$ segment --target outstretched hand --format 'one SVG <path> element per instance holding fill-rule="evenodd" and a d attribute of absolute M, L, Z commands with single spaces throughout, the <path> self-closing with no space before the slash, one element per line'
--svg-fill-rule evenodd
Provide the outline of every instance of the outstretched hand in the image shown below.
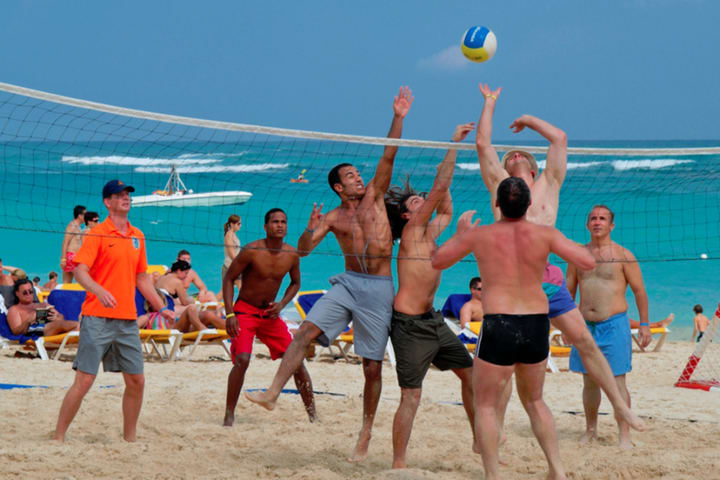
<path fill-rule="evenodd" d="M 398 95 L 394 97 L 393 108 L 394 114 L 402 118 L 406 116 L 413 102 L 414 98 L 412 95 L 412 91 L 409 87 L 405 86 L 400 88 Z"/>
<path fill-rule="evenodd" d="M 526 115 L 522 115 L 522 116 L 513 121 L 511 125 L 510 124 L 510 129 L 512 129 L 514 133 L 518 133 L 528 126 L 528 116 Z"/>
<path fill-rule="evenodd" d="M 479 88 L 482 94 L 485 99 L 492 97 L 496 100 L 499 96 L 502 89 L 502 87 L 498 87 L 497 89 L 493 91 L 489 86 L 488 84 L 479 83 Z"/>
<path fill-rule="evenodd" d="M 321 212 L 323 207 L 323 203 L 320 204 L 318 208 L 317 203 L 313 203 L 313 208 L 310 219 L 308 223 L 308 227 L 306 227 L 310 230 L 314 230 L 320 225 L 325 215 Z"/>
<path fill-rule="evenodd" d="M 452 142 L 459 142 L 465 139 L 469 132 L 473 131 L 475 128 L 475 122 L 471 122 L 463 124 L 457 126 L 452 136 Z"/>
<path fill-rule="evenodd" d="M 470 229 L 477 226 L 480 222 L 482 218 L 479 218 L 473 222 L 472 219 L 476 212 L 476 210 L 470 210 L 463 213 L 459 218 L 457 224 L 457 234 L 461 234 Z"/>

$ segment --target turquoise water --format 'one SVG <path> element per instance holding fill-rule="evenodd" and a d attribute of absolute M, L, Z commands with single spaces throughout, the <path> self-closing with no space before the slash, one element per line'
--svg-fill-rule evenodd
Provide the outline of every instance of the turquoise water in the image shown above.
<path fill-rule="evenodd" d="M 243 216 L 243 227 L 238 236 L 244 244 L 263 236 L 263 213 L 276 206 L 287 210 L 289 221 L 288 243 L 295 244 L 307 222 L 313 202 L 324 203 L 326 212 L 340 203 L 327 184 L 327 171 L 340 161 L 356 164 L 366 181 L 372 177 L 382 147 L 303 140 L 278 141 L 275 137 L 234 133 L 172 128 L 171 133 L 160 131 L 157 125 L 144 130 L 136 125 L 120 136 L 120 126 L 114 124 L 111 135 L 102 134 L 102 122 L 94 118 L 93 130 L 81 129 L 80 141 L 62 141 L 10 140 L 0 130 L 0 154 L 4 173 L 0 179 L 0 234 L 3 240 L 0 256 L 5 264 L 21 267 L 45 281 L 50 270 L 58 271 L 62 233 L 77 203 L 106 216 L 99 192 L 106 181 L 117 177 L 136 187 L 136 194 L 148 194 L 165 186 L 171 165 L 176 165 L 187 187 L 197 192 L 242 190 L 254 193 L 252 199 L 244 205 L 213 207 L 158 207 L 132 208 L 130 221 L 143 230 L 147 238 L 149 263 L 171 264 L 180 248 L 191 250 L 194 267 L 212 290 L 219 290 L 222 255 L 223 222 L 233 213 Z M 590 239 L 585 228 L 585 216 L 593 204 L 607 204 L 617 213 L 613 239 L 630 249 L 639 258 L 650 301 L 651 320 L 659 320 L 672 311 L 676 316 L 672 338 L 689 340 L 693 305 L 700 303 L 712 314 L 720 297 L 716 275 L 720 253 L 720 156 L 648 157 L 570 156 L 567 176 L 561 195 L 558 227 L 569 237 L 583 244 Z M 492 220 L 488 195 L 481 179 L 474 151 L 460 151 L 452 189 L 456 217 L 465 210 L 476 209 L 484 224 Z M 328 288 L 327 277 L 344 269 L 343 258 L 331 234 L 301 264 L 303 289 Z M 418 188 L 429 189 L 444 151 L 401 147 L 395 165 L 395 184 L 407 173 Z M 445 272 L 435 303 L 439 308 L 449 293 L 466 292 L 468 280 L 477 274 L 475 263 L 468 259 Z M 647 142 L 571 142 L 571 146 L 645 148 L 719 146 L 720 142 Z M 309 184 L 293 184 L 288 181 L 304 167 Z M 630 317 L 638 316 L 630 294 Z M 454 224 L 449 227 L 441 241 L 454 231 Z"/>

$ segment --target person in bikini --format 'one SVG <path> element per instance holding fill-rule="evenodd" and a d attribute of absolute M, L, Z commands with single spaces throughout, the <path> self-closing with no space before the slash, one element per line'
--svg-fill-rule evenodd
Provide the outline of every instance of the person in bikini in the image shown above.
<path fill-rule="evenodd" d="M 227 299 L 225 303 L 227 332 L 231 337 L 231 352 L 233 359 L 233 369 L 229 372 L 224 426 L 232 426 L 234 422 L 234 413 L 252 353 L 253 340 L 257 336 L 269 349 L 272 360 L 283 357 L 292 341 L 292 337 L 285 322 L 279 316 L 284 307 L 295 297 L 300 287 L 300 262 L 297 250 L 283 241 L 287 231 L 287 216 L 282 209 L 274 208 L 266 212 L 264 227 L 267 237 L 247 244 L 231 263 L 223 279 L 223 296 Z M 317 419 L 311 379 L 302 361 L 293 374 L 295 383 L 311 423 Z M 289 272 L 290 282 L 280 301 L 276 301 L 276 296 L 284 278 Z M 241 275 L 243 279 L 237 301 L 232 305 L 234 283 Z"/>
<path fill-rule="evenodd" d="M 528 220 L 537 224 L 554 227 L 557 220 L 560 190 L 567 170 L 567 138 L 565 132 L 545 121 L 530 115 L 523 115 L 515 120 L 510 127 L 516 134 L 527 128 L 537 132 L 550 142 L 547 153 L 545 170 L 540 174 L 534 156 L 524 150 L 512 150 L 506 153 L 500 162 L 497 153 L 491 142 L 492 134 L 492 123 L 495 107 L 502 88 L 491 90 L 487 84 L 480 84 L 480 90 L 484 98 L 484 104 L 477 130 L 476 144 L 482 177 L 491 197 L 491 205 L 496 221 L 502 217 L 496 202 L 497 188 L 501 181 L 509 177 L 523 178 L 530 189 L 533 200 L 527 211 Z M 587 369 L 588 373 L 606 394 L 614 409 L 616 415 L 629 423 L 633 429 L 644 430 L 644 422 L 631 411 L 619 389 L 607 361 L 593 339 L 576 304 L 568 293 L 562 269 L 548 262 L 543 277 L 543 288 L 549 301 L 549 314 L 552 324 L 561 330 L 578 351 Z M 641 342 L 649 342 L 649 328 L 641 327 Z"/>
<path fill-rule="evenodd" d="M 542 226 L 527 220 L 526 214 L 530 201 L 530 190 L 522 178 L 510 177 L 501 181 L 494 195 L 502 216 L 491 225 L 479 226 L 470 222 L 474 211 L 465 212 L 459 220 L 456 234 L 436 250 L 432 258 L 432 267 L 445 270 L 471 253 L 475 256 L 483 282 L 482 300 L 485 313 L 473 368 L 473 382 L 475 389 L 475 419 L 476 449 L 482 456 L 486 480 L 500 479 L 498 446 L 500 434 L 499 413 L 505 406 L 500 400 L 505 393 L 514 371 L 516 377 L 518 394 L 531 422 L 532 429 L 547 459 L 550 479 L 565 479 L 551 412 L 543 401 L 542 393 L 549 347 L 548 301 L 542 287 L 542 280 L 549 253 L 554 253 L 583 270 L 595 267 L 593 256 L 553 227 Z"/>
<path fill-rule="evenodd" d="M 436 240 L 451 221 L 453 207 L 449 189 L 455 168 L 456 150 L 450 148 L 438 167 L 434 183 L 426 198 L 413 190 L 408 181 L 403 188 L 392 186 L 387 193 L 385 201 L 394 241 L 400 240 L 397 258 L 398 292 L 394 299 L 390 334 L 396 358 L 396 371 L 401 393 L 401 399 L 393 421 L 393 468 L 407 468 L 406 453 L 414 420 L 422 395 L 422 384 L 431 363 L 441 370 L 451 369 L 461 381 L 461 398 L 473 432 L 474 428 L 472 377 L 472 359 L 466 347 L 445 323 L 442 313 L 433 308 L 434 297 L 441 280 L 441 272 L 432 268 L 429 259 L 436 246 Z M 461 142 L 475 127 L 474 122 L 457 126 L 452 137 L 452 142 Z"/>
<path fill-rule="evenodd" d="M 176 318 L 174 326 L 164 325 L 157 325 L 160 330 L 164 327 L 174 328 L 184 332 L 202 330 L 209 327 L 219 329 L 225 328 L 225 321 L 212 311 L 198 311 L 194 301 L 188 294 L 184 283 L 192 266 L 185 261 L 179 260 L 172 264 L 169 272 L 159 278 L 155 285 L 160 291 L 167 294 L 173 298 L 175 302 L 174 310 Z M 139 328 L 152 328 L 152 325 Z M 146 319 L 153 320 L 149 314 Z"/>
<path fill-rule="evenodd" d="M 390 184 L 397 146 L 386 146 L 377 166 L 374 178 L 366 186 L 356 167 L 345 162 L 332 168 L 328 176 L 329 187 L 340 197 L 341 205 L 324 215 L 321 206 L 314 204 L 308 225 L 298 241 L 299 256 L 308 255 L 330 232 L 334 234 L 345 257 L 345 272 L 330 278 L 331 289 L 317 301 L 295 335 L 267 392 L 245 392 L 246 398 L 272 411 L 284 385 L 301 364 L 307 348 L 315 338 L 323 346 L 329 345 L 352 321 L 354 332 L 354 351 L 362 358 L 365 381 L 363 393 L 363 423 L 354 449 L 348 460 L 352 462 L 361 461 L 367 457 L 372 428 L 382 388 L 381 370 L 389 335 L 394 294 L 394 288 L 391 273 L 392 237 L 384 200 L 384 196 Z M 405 86 L 393 100 L 393 118 L 387 138 L 400 138 L 404 120 L 413 102 L 412 92 Z"/>

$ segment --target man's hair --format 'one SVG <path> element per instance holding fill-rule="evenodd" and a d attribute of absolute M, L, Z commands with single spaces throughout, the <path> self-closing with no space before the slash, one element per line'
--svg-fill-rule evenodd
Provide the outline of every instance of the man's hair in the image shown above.
<path fill-rule="evenodd" d="M 91 221 L 99 221 L 99 215 L 97 212 L 91 211 L 86 211 L 84 215 L 84 222 L 86 225 Z M 98 220 L 93 220 L 96 219 Z"/>
<path fill-rule="evenodd" d="M 614 222 L 614 212 L 607 206 L 603 204 L 597 204 L 599 205 L 594 205 L 591 210 L 588 214 L 588 220 L 589 222 L 590 215 L 594 209 L 598 208 L 602 208 L 607 210 L 609 214 L 610 218 L 610 223 L 613 224 Z"/>
<path fill-rule="evenodd" d="M 76 205 L 73 210 L 73 217 L 74 219 L 78 217 L 79 215 L 84 214 L 85 210 L 86 212 L 86 207 L 81 205 Z"/>
<path fill-rule="evenodd" d="M 58 274 L 56 272 L 52 271 L 50 272 L 49 273 L 49 279 L 51 280 L 58 277 Z"/>
<path fill-rule="evenodd" d="M 530 204 L 530 191 L 526 183 L 522 178 L 516 177 L 508 177 L 501 182 L 497 190 L 497 198 L 500 209 L 504 217 L 514 219 L 522 218 L 525 214 Z"/>
<path fill-rule="evenodd" d="M 17 294 L 18 291 L 21 286 L 25 284 L 30 284 L 32 287 L 32 283 L 29 278 L 25 277 L 17 280 L 14 283 L 14 287 L 13 291 Z"/>
<path fill-rule="evenodd" d="M 191 269 L 191 264 L 183 260 L 178 260 L 171 265 L 171 269 L 170 270 L 171 272 L 182 271 L 187 271 Z"/>
<path fill-rule="evenodd" d="M 264 217 L 264 223 L 266 226 L 269 222 L 273 213 L 281 212 L 282 213 L 287 217 L 287 215 L 285 211 L 280 208 L 275 207 L 267 211 Z"/>
<path fill-rule="evenodd" d="M 41 277 L 36 276 L 34 278 L 33 276 L 32 282 L 35 283 L 39 283 L 41 279 L 39 278 Z"/>
<path fill-rule="evenodd" d="M 190 255 L 190 252 L 184 249 L 183 249 L 178 252 L 177 257 L 178 259 L 181 256 L 186 255 Z"/>
<path fill-rule="evenodd" d="M 479 277 L 474 277 L 470 280 L 469 287 L 471 289 L 478 285 L 476 284 L 482 283 L 482 281 L 481 277 L 477 276 Z"/>
<path fill-rule="evenodd" d="M 412 187 L 409 180 L 409 176 L 406 175 L 402 187 L 394 185 L 390 186 L 384 197 L 386 209 L 391 230 L 393 242 L 401 238 L 403 230 L 409 219 L 403 217 L 404 213 L 408 212 L 406 201 L 411 197 L 416 195 L 424 197 L 428 194 L 425 192 L 416 192 Z"/>
<path fill-rule="evenodd" d="M 697 314 L 701 313 L 703 312 L 703 308 L 700 304 L 696 304 L 693 308 L 694 312 Z"/>
<path fill-rule="evenodd" d="M 339 195 L 339 193 L 334 189 L 334 185 L 338 183 L 342 183 L 340 177 L 339 171 L 341 168 L 354 166 L 349 163 L 342 163 L 333 167 L 330 171 L 328 175 L 328 182 L 330 187 L 332 191 Z"/>

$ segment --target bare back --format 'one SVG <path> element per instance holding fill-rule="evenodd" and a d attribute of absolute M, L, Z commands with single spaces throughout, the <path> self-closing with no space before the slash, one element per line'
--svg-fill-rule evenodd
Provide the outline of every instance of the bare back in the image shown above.
<path fill-rule="evenodd" d="M 82 244 L 83 237 L 82 232 L 80 225 L 73 220 L 66 226 L 65 234 L 67 238 L 66 252 L 77 252 Z"/>
<path fill-rule="evenodd" d="M 237 261 L 240 267 L 243 281 L 239 295 L 239 299 L 258 308 L 267 308 L 271 302 L 275 301 L 279 289 L 286 274 L 294 269 L 299 273 L 299 256 L 296 249 L 289 244 L 283 243 L 281 249 L 269 249 L 264 238 L 246 245 L 241 251 Z"/>

